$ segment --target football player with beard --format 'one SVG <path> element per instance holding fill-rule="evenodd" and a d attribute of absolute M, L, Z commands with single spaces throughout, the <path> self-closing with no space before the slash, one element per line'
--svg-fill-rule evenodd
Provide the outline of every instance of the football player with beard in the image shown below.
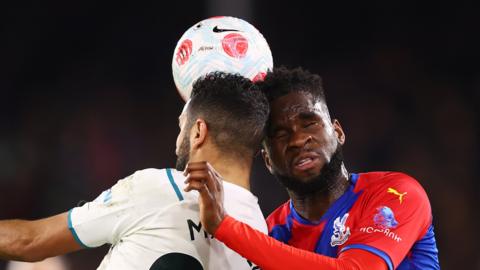
<path fill-rule="evenodd" d="M 433 230 L 431 208 L 427 195 L 419 183 L 408 175 L 397 172 L 381 172 L 349 173 L 343 159 L 342 150 L 346 137 L 339 121 L 330 117 L 320 77 L 300 68 L 294 69 L 278 68 L 268 73 L 264 81 L 258 84 L 269 98 L 271 111 L 262 153 L 267 167 L 287 189 L 290 199 L 273 212 L 267 219 L 270 238 L 231 217 L 223 207 L 221 177 L 210 168 L 204 179 L 188 179 L 188 189 L 198 190 L 201 195 L 201 220 L 207 230 L 225 244 L 265 270 L 278 269 L 439 269 L 438 254 Z"/>
<path fill-rule="evenodd" d="M 92 248 L 107 244 L 112 246 L 98 268 L 103 270 L 122 269 L 149 270 L 184 269 L 192 270 L 215 269 L 227 269 L 250 270 L 254 265 L 203 231 L 199 218 L 198 193 L 184 193 L 186 177 L 182 174 L 186 164 L 190 161 L 188 178 L 203 177 L 204 168 L 214 164 L 226 179 L 225 184 L 225 206 L 231 215 L 257 229 L 266 233 L 267 227 L 256 197 L 250 191 L 250 172 L 254 156 L 260 149 L 269 112 L 267 97 L 249 80 L 239 75 L 216 72 L 207 75 L 194 84 L 192 93 L 179 118 L 180 132 L 176 141 L 177 170 L 169 168 L 140 170 L 123 179 L 91 201 L 61 214 L 38 220 L 0 220 L 0 259 L 27 261 L 40 261 L 46 258 L 86 248 Z"/>

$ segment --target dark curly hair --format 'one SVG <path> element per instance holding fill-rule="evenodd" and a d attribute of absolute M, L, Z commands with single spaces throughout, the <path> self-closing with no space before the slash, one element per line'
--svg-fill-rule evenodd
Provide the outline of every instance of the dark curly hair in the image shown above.
<path fill-rule="evenodd" d="M 197 80 L 193 85 L 188 113 L 189 128 L 197 118 L 203 118 L 206 122 L 210 133 L 215 143 L 221 151 L 232 154 L 238 153 L 242 155 L 246 153 L 253 154 L 259 150 L 261 142 L 264 136 L 266 123 L 269 113 L 269 106 L 267 98 L 259 88 L 249 80 L 240 75 L 221 72 L 212 72 Z"/>
<path fill-rule="evenodd" d="M 326 100 L 321 77 L 299 67 L 293 69 L 289 69 L 283 66 L 281 66 L 268 72 L 264 80 L 256 83 L 259 87 L 266 95 L 270 102 L 280 97 L 288 94 L 292 92 L 306 92 L 311 94 L 316 101 L 323 101 L 326 105 Z"/>

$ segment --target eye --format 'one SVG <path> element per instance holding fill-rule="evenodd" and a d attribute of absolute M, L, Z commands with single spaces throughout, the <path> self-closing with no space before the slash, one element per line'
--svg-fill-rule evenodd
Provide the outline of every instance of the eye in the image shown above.
<path fill-rule="evenodd" d="M 285 138 L 288 136 L 288 132 L 284 130 L 279 130 L 274 132 L 272 138 L 277 140 Z"/>
<path fill-rule="evenodd" d="M 304 128 L 307 128 L 317 126 L 319 123 L 315 121 L 311 121 L 313 122 L 307 122 L 304 126 Z"/>

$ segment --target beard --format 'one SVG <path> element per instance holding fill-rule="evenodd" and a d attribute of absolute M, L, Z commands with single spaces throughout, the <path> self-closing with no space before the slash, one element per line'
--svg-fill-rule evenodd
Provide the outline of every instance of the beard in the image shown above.
<path fill-rule="evenodd" d="M 319 192 L 323 192 L 331 189 L 335 187 L 337 183 L 337 177 L 341 174 L 343 161 L 343 155 L 342 148 L 339 143 L 336 149 L 329 162 L 325 164 L 321 170 L 319 175 L 312 178 L 305 182 L 304 182 L 293 177 L 277 174 L 279 173 L 274 173 L 275 176 L 282 185 L 288 190 L 293 192 L 298 195 L 303 196 Z"/>
<path fill-rule="evenodd" d="M 180 171 L 184 171 L 189 160 L 190 143 L 189 140 L 188 136 L 184 136 L 184 137 L 179 148 L 179 150 L 177 156 L 176 166 L 176 170 Z"/>

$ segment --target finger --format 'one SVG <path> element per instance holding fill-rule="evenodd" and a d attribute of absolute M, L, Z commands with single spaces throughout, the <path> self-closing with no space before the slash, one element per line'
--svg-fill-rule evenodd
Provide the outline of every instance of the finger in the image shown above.
<path fill-rule="evenodd" d="M 187 164 L 184 171 L 184 175 L 187 175 L 189 172 L 197 170 L 204 170 L 208 167 L 206 167 L 206 162 L 204 161 L 201 161 L 197 162 L 191 162 L 187 163 Z"/>
<path fill-rule="evenodd" d="M 204 177 L 208 184 L 210 189 L 215 189 L 216 191 L 216 186 L 218 186 L 214 183 L 216 180 L 216 175 L 218 175 L 213 168 L 208 162 L 202 161 L 200 162 L 192 162 L 188 163 L 184 172 L 185 175 L 193 175 L 193 177 Z M 202 174 L 205 173 L 205 175 Z M 196 173 L 198 172 L 199 174 Z"/>
<path fill-rule="evenodd" d="M 213 183 L 215 187 L 215 191 L 222 191 L 223 189 L 223 179 L 221 175 L 217 172 L 211 164 L 207 162 L 206 165 L 209 169 L 209 170 L 213 175 Z"/>
<path fill-rule="evenodd" d="M 201 161 L 199 162 L 190 162 L 188 163 L 184 172 L 184 175 L 189 176 L 193 179 L 199 180 L 204 179 L 209 189 L 213 194 L 214 197 L 220 196 L 224 194 L 217 194 L 223 192 L 223 179 L 221 175 L 217 172 L 211 164 L 205 161 Z M 186 179 L 185 183 L 188 181 Z"/>
<path fill-rule="evenodd" d="M 191 183 L 194 183 L 205 184 L 205 180 L 201 179 L 189 178 L 188 176 L 185 181 L 183 182 L 187 185 Z"/>
<path fill-rule="evenodd" d="M 184 182 L 186 183 L 190 181 L 197 181 L 206 182 L 206 180 L 209 176 L 209 175 L 208 171 L 203 171 L 197 170 L 199 171 L 193 171 L 189 172 L 186 177 Z"/>
<path fill-rule="evenodd" d="M 218 190 L 217 187 L 217 183 L 216 185 L 217 180 L 216 178 L 210 170 L 208 170 L 208 178 L 206 179 L 206 183 L 209 190 L 213 193 L 214 193 Z"/>
<path fill-rule="evenodd" d="M 205 167 L 206 165 L 209 169 L 209 170 L 213 172 L 215 176 L 219 177 L 220 175 L 216 170 L 210 163 L 206 162 Z"/>
<path fill-rule="evenodd" d="M 213 197 L 206 184 L 201 183 L 199 182 L 193 181 L 188 183 L 186 187 L 183 189 L 187 192 L 191 192 L 189 191 L 195 190 L 199 192 L 199 197 L 201 202 L 205 207 L 210 208 L 211 208 L 215 201 Z"/>
<path fill-rule="evenodd" d="M 211 172 L 207 170 L 198 170 L 194 171 L 190 171 L 185 180 L 185 184 L 193 181 L 200 182 L 206 184 L 210 191 L 212 192 L 216 192 L 217 190 L 214 177 L 213 176 L 212 172 Z"/>
<path fill-rule="evenodd" d="M 195 190 L 199 192 L 203 192 L 205 191 L 207 187 L 203 182 L 195 181 L 191 181 L 184 187 L 184 191 L 189 192 L 192 190 Z"/>
<path fill-rule="evenodd" d="M 199 193 L 200 197 L 199 195 L 200 200 L 204 207 L 205 207 L 208 209 L 213 210 L 213 208 L 212 208 L 215 202 L 215 200 L 207 185 L 203 184 L 203 187 L 200 188 Z"/>

